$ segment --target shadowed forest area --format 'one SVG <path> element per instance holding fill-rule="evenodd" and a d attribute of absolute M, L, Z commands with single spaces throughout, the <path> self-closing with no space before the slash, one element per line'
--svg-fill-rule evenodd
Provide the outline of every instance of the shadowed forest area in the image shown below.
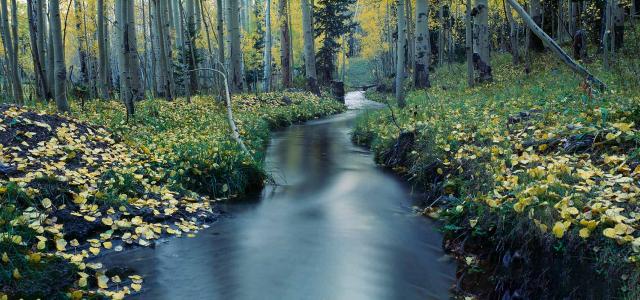
<path fill-rule="evenodd" d="M 19 299 L 458 299 L 640 299 L 640 149 L 640 0 L 139 0 L 0 0 L 0 300 Z"/>

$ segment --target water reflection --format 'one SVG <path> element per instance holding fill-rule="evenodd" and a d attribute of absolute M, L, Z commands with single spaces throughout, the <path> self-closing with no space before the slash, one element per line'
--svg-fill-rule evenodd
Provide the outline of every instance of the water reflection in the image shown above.
<path fill-rule="evenodd" d="M 275 134 L 267 158 L 267 168 L 272 171 L 276 184 L 267 186 L 258 202 L 226 205 L 233 217 L 224 219 L 194 238 L 172 239 L 154 249 L 139 249 L 110 257 L 109 264 L 128 265 L 145 277 L 145 292 L 137 297 L 144 299 L 446 299 L 453 280 L 454 266 L 442 257 L 440 236 L 429 221 L 411 214 L 407 187 L 394 177 L 375 167 L 371 155 L 350 143 L 349 131 L 359 110 L 351 110 L 341 115 L 293 127 Z M 363 108 L 377 105 L 363 99 L 362 93 L 349 93 L 347 101 L 350 107 Z"/>

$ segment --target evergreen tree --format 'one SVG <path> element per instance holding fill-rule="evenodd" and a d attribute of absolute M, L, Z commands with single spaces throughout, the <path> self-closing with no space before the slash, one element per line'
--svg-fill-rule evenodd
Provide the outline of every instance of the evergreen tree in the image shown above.
<path fill-rule="evenodd" d="M 313 18 L 315 22 L 315 31 L 316 37 L 321 39 L 321 47 L 316 55 L 317 63 L 317 68 L 321 82 L 326 83 L 332 80 L 334 72 L 336 68 L 336 55 L 339 50 L 341 45 L 339 41 L 342 36 L 352 33 L 357 25 L 353 17 L 353 13 L 349 8 L 356 3 L 356 0 L 318 0 Z"/>

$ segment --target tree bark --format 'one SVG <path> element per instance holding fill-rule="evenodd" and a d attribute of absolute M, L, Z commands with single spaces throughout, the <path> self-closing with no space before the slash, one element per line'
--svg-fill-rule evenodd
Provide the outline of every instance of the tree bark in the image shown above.
<path fill-rule="evenodd" d="M 144 99 L 144 88 L 141 71 L 139 58 L 137 49 L 138 47 L 135 21 L 136 19 L 134 1 L 128 0 L 124 2 L 127 4 L 126 11 L 126 23 L 127 21 L 126 30 L 127 40 L 126 46 L 129 71 L 131 80 L 129 84 L 132 92 L 134 101 L 138 101 Z"/>
<path fill-rule="evenodd" d="M 312 18 L 312 8 L 308 0 L 301 0 L 301 5 L 303 20 L 302 19 L 303 26 L 304 46 L 305 68 L 305 73 L 307 84 L 307 90 L 317 95 L 320 95 L 320 91 L 317 80 L 316 62 L 315 53 L 315 47 L 314 43 L 315 37 Z"/>
<path fill-rule="evenodd" d="M 84 36 L 82 33 L 82 27 L 83 23 L 82 14 L 83 14 L 82 5 L 79 0 L 74 0 L 74 5 L 75 23 L 77 46 L 77 51 L 79 59 L 80 67 L 80 81 L 84 89 L 89 89 L 89 78 L 87 60 L 87 53 L 83 47 L 86 43 Z"/>
<path fill-rule="evenodd" d="M 288 0 L 279 0 L 279 4 L 278 11 L 280 26 L 280 39 L 281 43 L 280 48 L 280 57 L 282 69 L 282 83 L 284 88 L 289 88 L 292 84 L 292 66 L 290 46 L 291 42 L 289 29 L 290 23 L 289 23 Z"/>
<path fill-rule="evenodd" d="M 396 73 L 395 78 L 395 93 L 397 104 L 402 109 L 405 105 L 404 85 L 405 65 L 405 58 L 407 40 L 406 33 L 407 29 L 405 11 L 405 0 L 398 0 L 397 7 L 397 24 L 398 28 L 397 47 Z"/>
<path fill-rule="evenodd" d="M 185 15 L 185 35 L 186 39 L 183 54 L 185 56 L 189 71 L 196 69 L 195 44 L 198 31 L 198 27 L 196 21 L 196 3 L 192 0 L 186 0 L 184 7 Z M 190 84 L 190 89 L 192 94 L 197 92 L 198 88 L 198 72 L 188 72 L 188 76 Z"/>
<path fill-rule="evenodd" d="M 466 0 L 466 16 L 465 20 L 466 26 L 465 34 L 467 66 L 467 76 L 468 86 L 471 87 L 474 85 L 473 57 L 473 43 L 472 22 L 471 10 L 472 12 L 471 0 Z"/>
<path fill-rule="evenodd" d="M 488 14 L 488 9 L 489 9 L 487 0 L 476 0 L 475 2 L 477 11 L 476 20 L 477 18 L 478 46 L 477 51 L 481 59 L 486 65 L 490 65 L 490 46 L 489 37 Z"/>
<path fill-rule="evenodd" d="M 575 72 L 582 76 L 589 81 L 597 85 L 598 88 L 603 89 L 607 86 L 604 83 L 593 75 L 586 69 L 573 60 L 560 46 L 543 31 L 518 3 L 514 0 L 507 0 L 512 7 L 513 7 L 533 33 L 541 39 L 553 52 L 560 59 Z"/>
<path fill-rule="evenodd" d="M 531 18 L 535 23 L 538 27 L 542 28 L 543 24 L 543 18 L 540 0 L 530 0 L 530 8 Z M 540 52 L 544 50 L 544 45 L 541 39 L 536 35 L 531 35 L 529 43 L 530 50 L 532 50 Z"/>
<path fill-rule="evenodd" d="M 37 16 L 38 12 L 34 6 L 33 0 L 27 0 L 27 11 L 28 15 L 31 49 L 32 59 L 37 86 L 37 93 L 39 98 L 44 99 L 48 99 L 47 90 L 46 77 L 45 77 L 43 68 L 42 67 L 41 55 L 40 54 L 44 51 L 39 46 L 37 41 L 39 32 L 37 26 Z"/>
<path fill-rule="evenodd" d="M 223 4 L 223 0 L 216 0 L 217 8 L 217 20 L 216 29 L 218 37 L 218 59 L 221 64 L 225 66 L 225 47 L 224 40 L 225 42 L 224 35 L 224 17 Z"/>
<path fill-rule="evenodd" d="M 24 101 L 23 96 L 22 87 L 19 75 L 18 61 L 18 57 L 16 43 L 18 38 L 16 33 L 17 29 L 17 20 L 15 17 L 15 13 L 12 13 L 12 27 L 13 33 L 9 30 L 8 11 L 8 5 L 6 0 L 0 0 L 1 10 L 1 21 L 3 44 L 8 57 L 9 74 L 8 74 L 11 80 L 12 92 L 15 103 L 22 106 Z M 16 8 L 15 5 L 11 10 L 15 12 Z"/>
<path fill-rule="evenodd" d="M 55 75 L 54 82 L 54 96 L 58 112 L 67 112 L 70 110 L 66 93 L 66 69 L 62 36 L 60 16 L 59 1 L 57 0 L 49 0 L 50 18 L 50 24 L 52 45 L 54 50 L 53 52 L 54 62 L 54 71 Z"/>
<path fill-rule="evenodd" d="M 231 88 L 231 93 L 236 93 L 244 91 L 244 83 L 242 71 L 242 56 L 239 15 L 239 5 L 238 0 L 227 0 L 227 9 L 228 33 L 230 40 L 230 64 Z"/>
<path fill-rule="evenodd" d="M 511 6 L 507 4 L 507 2 L 503 0 L 504 2 L 505 15 L 506 15 L 509 24 L 510 30 L 510 36 L 509 36 L 511 48 L 512 60 L 513 64 L 515 65 L 519 64 L 520 59 L 519 58 L 519 49 L 517 34 L 517 26 L 513 18 Z"/>
<path fill-rule="evenodd" d="M 264 58 L 264 76 L 263 91 L 267 92 L 271 91 L 272 57 L 272 42 L 271 19 L 271 0 L 265 0 L 265 35 Z"/>
<path fill-rule="evenodd" d="M 109 98 L 109 94 L 107 86 L 108 75 L 107 72 L 107 61 L 108 57 L 107 55 L 105 29 L 106 27 L 104 7 L 104 0 L 97 0 L 97 31 L 98 53 L 99 66 L 98 71 L 98 80 L 99 94 L 102 99 L 106 99 Z"/>
<path fill-rule="evenodd" d="M 416 14 L 415 33 L 415 45 L 414 43 L 415 51 L 414 84 L 416 88 L 426 88 L 430 87 L 429 72 L 429 68 L 431 60 L 430 34 L 429 33 L 429 4 L 427 0 L 416 0 L 416 6 L 415 10 Z"/>

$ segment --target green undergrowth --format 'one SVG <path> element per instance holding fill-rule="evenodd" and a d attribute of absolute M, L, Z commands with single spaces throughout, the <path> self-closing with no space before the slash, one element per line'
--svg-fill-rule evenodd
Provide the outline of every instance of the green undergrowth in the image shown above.
<path fill-rule="evenodd" d="M 363 115 L 358 120 L 353 136 L 355 142 L 371 147 L 378 162 L 402 174 L 416 187 L 427 192 L 424 213 L 444 220 L 443 229 L 447 238 L 446 248 L 461 259 L 466 279 L 457 287 L 487 297 L 513 296 L 515 290 L 533 297 L 603 297 L 620 296 L 633 298 L 639 295 L 640 211 L 637 202 L 640 195 L 640 161 L 639 157 L 640 91 L 637 87 L 638 80 L 627 67 L 638 63 L 636 58 L 622 59 L 608 72 L 595 63 L 587 67 L 609 85 L 603 92 L 593 88 L 551 56 L 542 54 L 533 58 L 531 74 L 525 74 L 523 65 L 514 66 L 507 54 L 493 57 L 494 82 L 470 88 L 466 87 L 465 64 L 436 70 L 430 90 L 409 92 L 405 109 L 397 108 L 391 95 L 367 92 L 368 99 L 391 104 L 391 108 Z M 513 263 L 515 254 L 519 263 Z"/>
<path fill-rule="evenodd" d="M 230 136 L 225 106 L 208 96 L 193 96 L 189 104 L 184 98 L 170 102 L 155 99 L 139 102 L 135 118 L 127 123 L 124 109 L 116 102 L 93 101 L 87 104 L 83 110 L 75 106 L 75 116 L 83 120 L 105 126 L 122 137 L 125 141 L 149 154 L 157 156 L 161 161 L 165 162 L 173 184 L 183 188 L 215 197 L 237 196 L 261 187 L 267 175 L 261 166 L 269 139 L 271 129 L 287 126 L 294 123 L 313 119 L 343 111 L 343 105 L 331 99 L 319 98 L 307 93 L 271 93 L 258 95 L 248 94 L 233 96 L 234 116 L 242 136 L 253 157 L 244 156 L 237 144 Z"/>

